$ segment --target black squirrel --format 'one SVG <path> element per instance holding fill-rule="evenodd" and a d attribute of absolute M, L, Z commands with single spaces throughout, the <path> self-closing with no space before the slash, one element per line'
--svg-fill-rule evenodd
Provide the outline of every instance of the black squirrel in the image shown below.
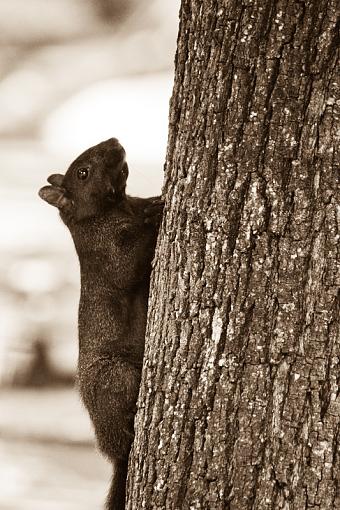
<path fill-rule="evenodd" d="M 162 200 L 158 197 L 144 199 L 127 196 L 125 191 L 128 172 L 124 149 L 114 137 L 84 151 L 70 166 L 65 175 L 53 174 L 48 179 L 49 185 L 40 189 L 39 194 L 41 198 L 59 209 L 62 220 L 70 230 L 80 262 L 81 286 L 79 309 L 79 349 L 78 378 L 80 394 L 92 420 L 99 448 L 114 465 L 114 474 L 106 505 L 107 510 L 119 510 L 125 508 L 125 490 L 129 452 L 134 435 L 133 425 L 142 367 L 151 264 L 153 257 L 163 205 Z"/>

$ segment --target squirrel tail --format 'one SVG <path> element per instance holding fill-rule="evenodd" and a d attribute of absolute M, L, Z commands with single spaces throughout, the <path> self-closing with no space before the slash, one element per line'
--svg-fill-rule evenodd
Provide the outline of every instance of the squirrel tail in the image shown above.
<path fill-rule="evenodd" d="M 125 510 L 126 483 L 128 467 L 128 459 L 115 459 L 114 466 L 115 470 L 113 476 L 108 496 L 106 502 L 106 510 Z"/>

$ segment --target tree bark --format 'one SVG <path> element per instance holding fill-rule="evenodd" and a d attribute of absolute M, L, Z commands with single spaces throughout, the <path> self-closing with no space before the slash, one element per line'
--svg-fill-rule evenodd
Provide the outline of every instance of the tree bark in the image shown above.
<path fill-rule="evenodd" d="M 131 452 L 127 509 L 277 510 L 340 509 L 339 419 L 340 415 L 339 379 L 340 375 L 338 266 L 339 226 L 336 214 L 336 166 L 339 162 L 339 86 L 337 73 L 338 37 L 337 4 L 332 0 L 182 0 L 165 174 L 165 212 L 157 250 L 151 290 L 146 347 L 134 446 Z"/>

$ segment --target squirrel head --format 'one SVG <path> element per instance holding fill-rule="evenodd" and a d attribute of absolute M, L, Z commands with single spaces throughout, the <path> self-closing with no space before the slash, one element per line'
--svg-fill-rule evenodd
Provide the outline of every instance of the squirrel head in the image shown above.
<path fill-rule="evenodd" d="M 124 200 L 128 168 L 125 158 L 125 151 L 116 138 L 112 138 L 88 149 L 72 162 L 65 175 L 59 174 L 54 174 L 48 177 L 49 186 L 45 186 L 39 190 L 39 196 L 48 203 L 58 208 L 63 221 L 67 224 L 71 222 L 77 222 L 90 217 L 99 216 L 116 204 Z"/>

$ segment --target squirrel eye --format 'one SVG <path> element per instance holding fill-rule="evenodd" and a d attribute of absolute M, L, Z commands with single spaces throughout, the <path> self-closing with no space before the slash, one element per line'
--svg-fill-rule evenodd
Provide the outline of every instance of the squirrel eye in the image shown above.
<path fill-rule="evenodd" d="M 88 178 L 89 174 L 89 169 L 87 168 L 79 168 L 77 171 L 77 175 L 78 179 L 82 180 L 86 180 Z"/>

